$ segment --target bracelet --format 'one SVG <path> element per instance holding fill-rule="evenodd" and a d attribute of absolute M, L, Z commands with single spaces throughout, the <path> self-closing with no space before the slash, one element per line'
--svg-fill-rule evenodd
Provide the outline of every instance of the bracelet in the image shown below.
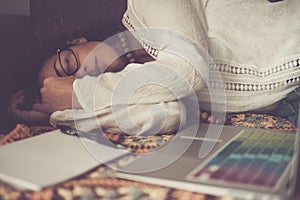
<path fill-rule="evenodd" d="M 218 124 L 222 124 L 227 123 L 227 120 L 225 116 L 225 119 L 220 118 L 222 117 L 218 118 L 218 116 L 214 116 L 212 115 L 208 112 L 202 111 L 200 117 L 200 121 L 205 123 Z"/>
<path fill-rule="evenodd" d="M 129 63 L 135 63 L 136 61 L 134 57 L 134 54 L 130 50 L 128 46 L 128 39 L 125 33 L 122 32 L 118 34 L 118 37 L 120 41 L 121 45 L 121 46 L 123 49 L 125 57 L 127 61 L 127 65 Z"/>

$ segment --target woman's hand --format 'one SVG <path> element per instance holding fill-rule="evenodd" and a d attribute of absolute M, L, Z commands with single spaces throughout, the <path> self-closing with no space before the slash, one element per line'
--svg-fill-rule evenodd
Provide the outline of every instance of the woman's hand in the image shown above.
<path fill-rule="evenodd" d="M 73 98 L 73 82 L 76 78 L 72 76 L 70 77 L 52 77 L 45 79 L 43 83 L 43 87 L 40 89 L 41 101 L 42 102 L 36 103 L 33 105 L 33 109 L 42 112 L 50 114 L 56 111 L 61 110 L 76 108 L 80 108 L 80 106 L 76 97 L 75 98 L 75 94 Z"/>
<path fill-rule="evenodd" d="M 40 124 L 38 125 L 44 124 L 48 124 L 49 114 L 44 113 L 33 109 L 31 110 L 25 110 L 22 108 L 24 104 L 25 100 L 25 95 L 23 90 L 21 90 L 19 91 L 11 97 L 9 104 L 8 113 L 12 118 L 19 122 L 29 124 Z"/>

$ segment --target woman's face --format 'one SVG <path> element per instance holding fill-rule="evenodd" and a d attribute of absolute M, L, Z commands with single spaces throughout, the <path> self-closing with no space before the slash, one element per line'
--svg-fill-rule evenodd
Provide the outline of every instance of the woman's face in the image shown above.
<path fill-rule="evenodd" d="M 49 77 L 64 77 L 74 75 L 77 71 L 83 62 L 84 60 L 89 54 L 100 42 L 96 41 L 89 41 L 91 42 L 87 42 L 80 44 L 74 45 L 65 50 L 59 50 L 58 53 L 52 56 L 45 61 L 39 73 L 37 79 L 39 88 L 40 87 L 42 87 L 43 81 L 45 79 Z"/>

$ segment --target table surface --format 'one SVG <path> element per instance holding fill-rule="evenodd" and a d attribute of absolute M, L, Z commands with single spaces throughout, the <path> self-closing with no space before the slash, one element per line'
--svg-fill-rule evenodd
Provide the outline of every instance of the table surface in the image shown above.
<path fill-rule="evenodd" d="M 3 183 L 0 183 L 0 199 L 7 199 L 11 200 L 16 199 L 69 199 L 80 198 L 93 199 L 93 197 L 98 198 L 117 199 L 122 198 L 133 199 L 137 199 L 137 197 L 144 197 L 150 199 L 192 199 L 190 200 L 199 199 L 219 200 L 223 197 L 214 197 L 203 194 L 188 191 L 148 184 L 132 181 L 120 179 L 111 176 L 110 171 L 106 171 L 106 167 L 102 166 L 85 174 L 60 184 L 54 185 L 37 192 L 27 191 L 22 191 L 22 192 L 10 187 Z M 0 138 L 0 144 L 4 144 L 36 135 L 53 130 L 52 128 L 46 127 L 28 127 L 24 125 L 19 125 L 10 133 L 5 135 Z M 144 146 L 167 142 L 169 136 L 165 136 L 163 137 L 153 137 L 151 141 L 142 139 L 137 140 L 132 138 L 130 141 L 135 143 L 139 148 L 141 144 Z M 297 175 L 297 183 L 294 200 L 300 200 L 300 171 Z M 236 120 L 238 118 L 235 118 L 237 124 L 241 124 L 247 121 L 247 117 L 241 115 L 242 120 Z M 108 136 L 111 139 L 122 139 L 118 136 L 113 134 Z M 265 121 L 259 117 L 256 117 L 257 121 Z M 273 125 L 278 127 L 278 124 Z"/>

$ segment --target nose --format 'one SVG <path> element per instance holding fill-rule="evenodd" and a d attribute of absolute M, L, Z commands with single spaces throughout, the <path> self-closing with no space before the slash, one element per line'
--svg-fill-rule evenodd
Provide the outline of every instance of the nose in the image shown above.
<path fill-rule="evenodd" d="M 92 76 L 97 76 L 101 74 L 102 72 L 100 67 L 94 64 L 92 65 L 85 65 L 81 66 L 79 70 L 76 75 L 77 78 L 82 78 L 87 75 Z"/>

